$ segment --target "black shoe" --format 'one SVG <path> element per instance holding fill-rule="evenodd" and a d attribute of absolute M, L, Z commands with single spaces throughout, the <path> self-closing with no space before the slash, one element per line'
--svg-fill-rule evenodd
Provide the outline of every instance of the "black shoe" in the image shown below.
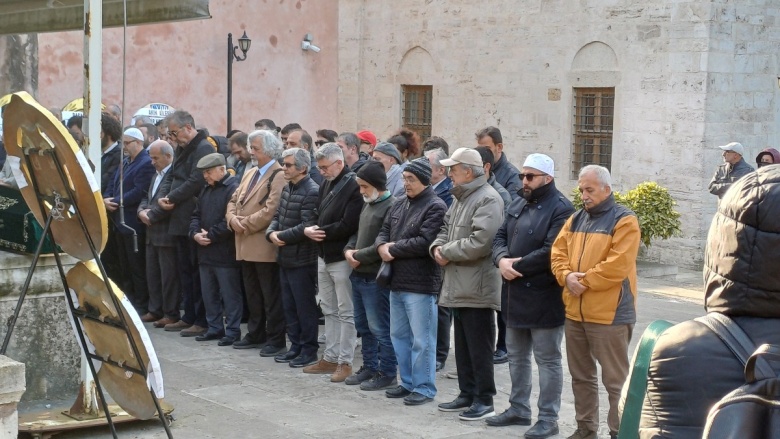
<path fill-rule="evenodd" d="M 531 418 L 522 417 L 514 414 L 507 410 L 497 416 L 491 417 L 485 421 L 488 426 L 499 427 L 509 426 L 513 425 L 517 425 L 526 426 L 531 425 Z"/>
<path fill-rule="evenodd" d="M 366 391 L 371 391 L 387 389 L 391 387 L 397 387 L 397 380 L 395 376 L 386 376 L 380 371 L 375 374 L 370 380 L 360 383 L 360 389 Z"/>
<path fill-rule="evenodd" d="M 234 344 L 237 340 L 237 338 L 235 337 L 226 336 L 222 338 L 221 338 L 217 344 L 219 346 L 230 346 Z"/>
<path fill-rule="evenodd" d="M 464 396 L 459 396 L 454 400 L 447 403 L 442 403 L 438 405 L 439 410 L 445 412 L 449 412 L 462 411 L 468 408 L 472 405 L 472 398 Z"/>
<path fill-rule="evenodd" d="M 316 354 L 310 355 L 306 355 L 302 354 L 296 357 L 288 363 L 290 368 L 302 368 L 311 365 L 316 364 L 319 360 Z"/>
<path fill-rule="evenodd" d="M 416 392 L 412 392 L 412 393 L 405 397 L 404 396 L 403 403 L 406 405 L 412 406 L 421 405 L 433 401 L 433 398 L 426 397 L 420 393 Z"/>
<path fill-rule="evenodd" d="M 385 393 L 386 397 L 391 398 L 404 398 L 412 393 L 412 392 L 400 385 L 394 388 L 386 390 Z"/>
<path fill-rule="evenodd" d="M 358 385 L 362 383 L 371 379 L 376 373 L 376 371 L 369 369 L 362 365 L 357 372 L 350 376 L 345 379 L 345 384 L 350 385 Z"/>
<path fill-rule="evenodd" d="M 437 372 L 442 370 L 444 368 L 445 364 L 445 362 L 443 361 L 436 361 L 436 369 L 435 369 Z"/>
<path fill-rule="evenodd" d="M 255 341 L 248 338 L 249 337 L 245 337 L 239 341 L 238 341 L 233 344 L 233 348 L 238 349 L 246 349 L 261 348 L 264 344 L 264 342 Z"/>
<path fill-rule="evenodd" d="M 495 413 L 493 405 L 486 405 L 478 402 L 474 402 L 467 410 L 461 413 L 458 417 L 460 420 L 469 421 L 473 421 L 480 420 L 491 417 L 495 416 Z"/>
<path fill-rule="evenodd" d="M 220 333 L 207 333 L 209 332 L 205 333 L 206 334 L 196 336 L 195 339 L 197 341 L 209 341 L 216 340 L 220 339 L 224 337 L 224 334 Z"/>
<path fill-rule="evenodd" d="M 274 357 L 280 354 L 287 352 L 286 346 L 278 346 L 266 345 L 261 348 L 259 355 L 262 357 Z"/>
<path fill-rule="evenodd" d="M 508 361 L 508 357 L 507 352 L 499 349 L 494 352 L 493 359 L 493 363 L 496 364 L 500 364 L 507 363 Z"/>
<path fill-rule="evenodd" d="M 274 357 L 274 361 L 278 363 L 288 363 L 300 355 L 300 351 L 290 350 L 285 353 L 277 355 Z"/>
<path fill-rule="evenodd" d="M 610 439 L 618 439 L 618 433 L 616 432 L 610 432 Z M 557 425 L 556 426 L 557 428 Z"/>
<path fill-rule="evenodd" d="M 530 429 L 526 431 L 524 435 L 526 439 L 544 439 L 559 433 L 559 430 L 557 422 L 553 421 L 538 420 L 534 426 Z"/>

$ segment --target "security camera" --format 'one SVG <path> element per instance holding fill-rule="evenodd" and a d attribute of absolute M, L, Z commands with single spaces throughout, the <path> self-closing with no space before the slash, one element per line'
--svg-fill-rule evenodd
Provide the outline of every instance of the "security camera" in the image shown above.
<path fill-rule="evenodd" d="M 303 41 L 301 45 L 302 49 L 305 50 L 310 50 L 316 53 L 318 53 L 322 50 L 317 46 L 312 44 L 311 42 L 307 41 Z"/>

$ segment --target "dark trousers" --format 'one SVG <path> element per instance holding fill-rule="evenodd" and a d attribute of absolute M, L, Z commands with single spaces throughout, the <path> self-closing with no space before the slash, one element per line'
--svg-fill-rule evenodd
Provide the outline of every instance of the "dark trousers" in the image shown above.
<path fill-rule="evenodd" d="M 202 289 L 209 334 L 223 334 L 236 340 L 241 338 L 240 326 L 243 307 L 240 286 L 240 272 L 238 267 L 221 267 L 205 264 L 201 264 L 199 268 L 202 285 Z"/>
<path fill-rule="evenodd" d="M 455 353 L 460 396 L 471 398 L 473 401 L 488 405 L 493 405 L 493 397 L 496 393 L 494 378 L 493 349 L 496 331 L 494 320 L 494 310 L 487 308 L 452 308 L 454 323 Z"/>
<path fill-rule="evenodd" d="M 138 252 L 134 251 L 134 239 L 133 235 L 125 234 L 117 234 L 117 239 L 119 260 L 121 268 L 125 275 L 124 284 L 122 284 L 122 289 L 140 315 L 145 314 L 148 310 L 149 295 L 146 274 L 146 261 L 144 245 L 145 237 L 145 233 L 139 233 L 136 238 L 139 246 Z"/>
<path fill-rule="evenodd" d="M 437 335 L 436 354 L 436 361 L 438 362 L 445 363 L 448 357 L 450 346 L 450 336 L 452 321 L 452 315 L 449 308 L 438 306 L 438 313 Z"/>
<path fill-rule="evenodd" d="M 286 346 L 285 333 L 285 323 L 280 288 L 278 263 L 241 261 L 241 270 L 246 291 L 247 304 L 249 308 L 249 318 L 247 326 L 247 338 L 252 341 L 279 347 Z"/>
<path fill-rule="evenodd" d="M 506 324 L 501 311 L 496 311 L 497 323 L 497 328 L 498 334 L 496 344 L 496 350 L 500 350 L 507 353 L 506 340 Z"/>
<path fill-rule="evenodd" d="M 207 324 L 201 289 L 196 244 L 193 240 L 186 236 L 176 236 L 176 242 L 177 246 L 178 272 L 182 294 L 182 305 L 184 312 L 182 320 L 186 323 L 204 328 L 206 328 Z"/>
<path fill-rule="evenodd" d="M 152 244 L 146 244 L 146 260 L 147 282 L 149 294 L 148 311 L 156 316 L 172 318 L 177 321 L 180 317 L 181 292 L 177 267 L 177 259 L 176 248 L 172 246 L 156 246 Z"/>
<path fill-rule="evenodd" d="M 125 288 L 126 280 L 126 273 L 122 270 L 119 255 L 118 234 L 110 221 L 108 229 L 108 235 L 106 244 L 100 256 L 100 259 L 109 278 L 121 288 Z"/>
<path fill-rule="evenodd" d="M 304 266 L 306 267 L 288 268 L 280 268 L 280 283 L 287 333 L 291 343 L 290 351 L 297 351 L 302 355 L 315 356 L 319 347 L 318 342 L 318 310 L 315 296 L 317 292 L 317 265 Z"/>

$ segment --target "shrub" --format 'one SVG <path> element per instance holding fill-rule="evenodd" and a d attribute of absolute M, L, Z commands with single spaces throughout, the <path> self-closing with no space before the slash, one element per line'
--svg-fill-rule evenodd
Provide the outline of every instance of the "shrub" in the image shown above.
<path fill-rule="evenodd" d="M 644 182 L 624 194 L 613 190 L 616 202 L 627 207 L 636 213 L 641 231 L 641 239 L 644 245 L 650 247 L 652 239 L 668 239 L 675 236 L 681 236 L 681 230 L 680 213 L 674 210 L 674 206 L 677 204 L 666 188 L 659 185 L 655 182 Z M 583 207 L 580 191 L 575 187 L 572 192 L 573 204 L 579 210 Z"/>

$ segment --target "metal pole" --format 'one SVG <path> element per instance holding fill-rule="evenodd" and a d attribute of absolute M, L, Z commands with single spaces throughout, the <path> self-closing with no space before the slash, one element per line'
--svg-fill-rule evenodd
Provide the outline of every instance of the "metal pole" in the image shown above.
<path fill-rule="evenodd" d="M 230 132 L 232 128 L 232 65 L 234 57 L 234 52 L 232 38 L 232 33 L 228 33 L 227 74 L 227 132 Z"/>

